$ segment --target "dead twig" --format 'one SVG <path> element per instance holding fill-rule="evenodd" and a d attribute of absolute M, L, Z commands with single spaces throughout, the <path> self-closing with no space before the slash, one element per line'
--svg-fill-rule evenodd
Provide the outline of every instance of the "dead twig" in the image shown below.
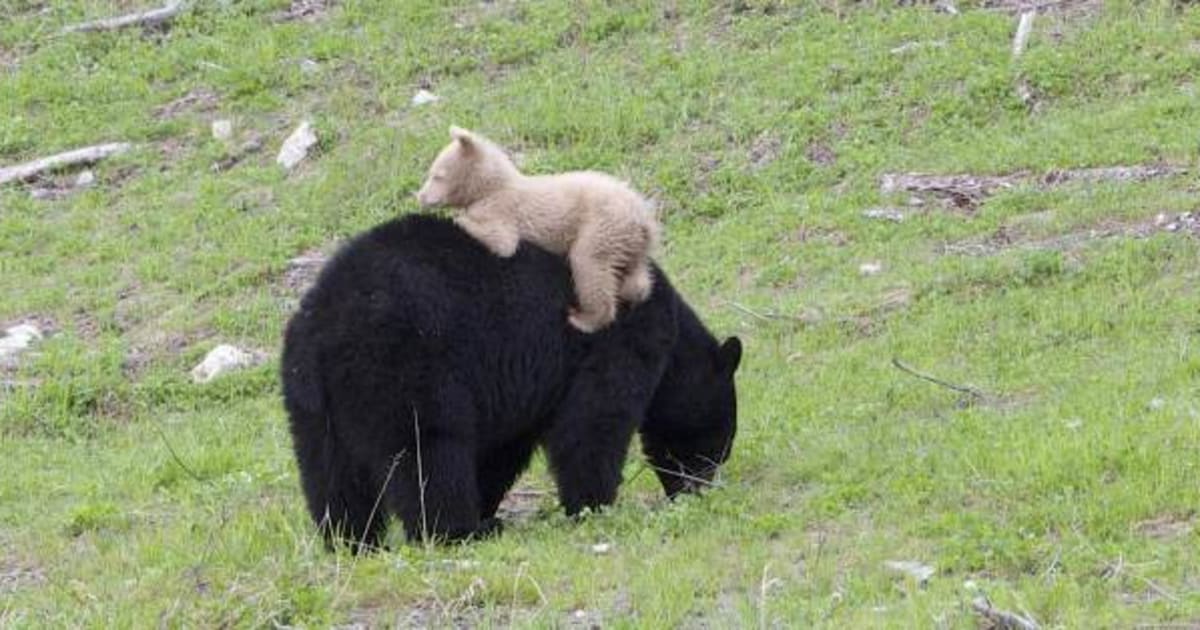
<path fill-rule="evenodd" d="M 152 424 L 175 463 L 189 476 L 194 480 L 198 482 L 204 483 L 207 481 L 186 465 L 167 439 L 165 434 L 158 424 Z"/>
<path fill-rule="evenodd" d="M 973 600 L 972 606 L 975 611 L 990 622 L 995 630 L 1039 630 L 1040 626 L 1036 621 L 1020 615 L 998 609 L 992 606 L 986 597 L 980 596 Z"/>
<path fill-rule="evenodd" d="M 726 301 L 727 305 L 743 313 L 764 321 L 777 320 L 798 322 L 801 323 L 806 323 L 805 319 L 801 317 L 787 315 L 771 312 L 760 312 L 737 302 L 730 301 Z"/>
<path fill-rule="evenodd" d="M 906 373 L 917 378 L 966 395 L 971 397 L 972 402 L 983 401 L 987 397 L 983 392 L 973 387 L 964 385 L 958 385 L 918 371 L 908 366 L 895 357 L 893 357 L 892 362 L 893 366 Z"/>
<path fill-rule="evenodd" d="M 65 27 L 61 32 L 65 34 L 77 32 L 91 32 L 110 31 L 132 26 L 152 27 L 161 25 L 170 21 L 186 9 L 186 3 L 181 0 L 170 0 L 166 5 L 160 8 L 140 13 L 131 14 L 86 22 Z"/>
<path fill-rule="evenodd" d="M 114 155 L 120 154 L 132 148 L 132 143 L 109 143 L 74 150 L 46 157 L 30 162 L 0 169 L 0 186 L 13 182 L 26 180 L 46 172 L 72 166 L 94 163 Z"/>

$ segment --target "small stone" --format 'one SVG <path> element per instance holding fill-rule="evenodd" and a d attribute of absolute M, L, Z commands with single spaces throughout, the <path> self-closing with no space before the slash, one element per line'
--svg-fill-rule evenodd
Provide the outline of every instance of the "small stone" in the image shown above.
<path fill-rule="evenodd" d="M 918 196 L 910 196 L 907 202 L 909 206 L 915 206 L 913 207 L 921 206 L 925 204 L 925 200 Z"/>
<path fill-rule="evenodd" d="M 43 334 L 40 328 L 33 324 L 26 323 L 10 327 L 5 330 L 4 336 L 0 337 L 0 365 L 11 365 L 15 364 L 17 356 L 29 349 L 32 345 L 43 338 Z"/>
<path fill-rule="evenodd" d="M 286 169 L 290 170 L 300 163 L 307 155 L 309 149 L 317 143 L 317 138 L 309 121 L 303 121 L 285 141 L 281 148 L 276 161 Z"/>
<path fill-rule="evenodd" d="M 199 383 L 208 383 L 223 374 L 255 365 L 261 362 L 263 357 L 256 353 L 249 352 L 227 344 L 220 344 L 207 354 L 203 361 L 190 371 L 194 382 Z"/>
<path fill-rule="evenodd" d="M 227 141 L 231 139 L 233 135 L 233 126 L 232 121 L 225 119 L 214 120 L 211 124 L 211 131 L 214 139 L 221 141 Z"/>
<path fill-rule="evenodd" d="M 905 219 L 903 212 L 895 208 L 873 208 L 865 211 L 861 214 L 865 218 L 879 220 L 887 220 L 895 222 L 901 222 Z"/>
<path fill-rule="evenodd" d="M 315 61 L 307 58 L 300 61 L 299 66 L 302 73 L 308 75 L 314 74 L 320 69 L 320 65 Z"/>
<path fill-rule="evenodd" d="M 859 265 L 859 275 L 868 276 L 876 275 L 883 271 L 883 265 L 878 262 L 869 262 Z"/>
<path fill-rule="evenodd" d="M 413 106 L 420 106 L 436 102 L 440 100 L 440 97 L 426 89 L 420 89 L 412 98 L 411 102 Z"/>
<path fill-rule="evenodd" d="M 75 187 L 80 188 L 84 188 L 89 187 L 94 184 L 96 178 L 94 172 L 90 170 L 84 170 L 77 175 L 75 182 Z"/>
<path fill-rule="evenodd" d="M 921 584 L 925 584 L 932 577 L 936 574 L 936 569 L 932 567 L 916 561 L 896 561 L 892 560 L 884 563 L 887 568 L 904 573 L 914 578 Z"/>
<path fill-rule="evenodd" d="M 1168 223 L 1169 219 L 1168 214 L 1161 212 L 1155 216 L 1154 225 L 1161 227 Z"/>
<path fill-rule="evenodd" d="M 938 11 L 953 15 L 958 15 L 959 11 L 953 2 L 946 0 L 937 3 L 936 7 Z"/>
<path fill-rule="evenodd" d="M 1166 404 L 1166 400 L 1161 397 L 1155 397 L 1148 403 L 1148 407 L 1150 410 L 1157 411 L 1165 408 Z"/>
<path fill-rule="evenodd" d="M 592 545 L 591 549 L 594 554 L 599 555 L 604 555 L 610 552 L 612 547 L 610 543 L 598 543 L 593 545 Z"/>
<path fill-rule="evenodd" d="M 1083 421 L 1078 418 L 1074 418 L 1065 422 L 1065 427 L 1070 430 L 1074 431 L 1080 429 L 1083 425 Z"/>

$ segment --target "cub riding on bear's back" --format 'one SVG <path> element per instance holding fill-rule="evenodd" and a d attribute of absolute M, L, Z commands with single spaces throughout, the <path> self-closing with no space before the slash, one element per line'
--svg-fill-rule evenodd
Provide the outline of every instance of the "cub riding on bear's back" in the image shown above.
<path fill-rule="evenodd" d="M 538 176 L 523 176 L 501 148 L 485 138 L 462 128 L 450 127 L 452 140 L 437 156 L 417 197 L 423 207 L 443 205 L 466 210 L 455 222 L 499 257 L 512 257 L 520 240 L 527 240 L 551 252 L 568 256 L 580 309 L 572 309 L 568 321 L 582 332 L 593 332 L 610 324 L 617 314 L 618 300 L 634 304 L 644 301 L 653 289 L 649 258 L 659 243 L 661 230 L 649 203 L 627 184 L 602 172 L 584 171 Z"/>

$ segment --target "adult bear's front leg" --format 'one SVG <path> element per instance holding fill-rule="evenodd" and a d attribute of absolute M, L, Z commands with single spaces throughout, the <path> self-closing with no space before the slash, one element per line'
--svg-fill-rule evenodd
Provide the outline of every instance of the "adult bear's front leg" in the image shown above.
<path fill-rule="evenodd" d="M 636 416 L 626 404 L 603 391 L 599 384 L 585 378 L 576 381 L 560 408 L 552 427 L 543 439 L 549 463 L 557 484 L 560 501 L 568 516 L 576 516 L 585 508 L 597 509 L 611 504 L 615 501 L 629 444 L 636 426 Z"/>

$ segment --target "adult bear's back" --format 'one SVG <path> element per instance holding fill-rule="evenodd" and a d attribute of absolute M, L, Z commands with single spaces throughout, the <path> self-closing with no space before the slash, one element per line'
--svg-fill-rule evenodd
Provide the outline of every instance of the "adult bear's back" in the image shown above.
<path fill-rule="evenodd" d="M 633 322 L 598 335 L 583 335 L 570 328 L 565 317 L 574 294 L 566 261 L 525 243 L 511 259 L 498 259 L 447 219 L 413 214 L 376 227 L 350 241 L 327 263 L 290 324 L 284 350 L 285 392 L 312 412 L 326 412 L 325 398 L 333 389 L 342 398 L 379 398 L 378 391 L 405 386 L 420 387 L 424 381 L 443 377 L 448 373 L 470 392 L 484 413 L 481 421 L 491 427 L 504 426 L 514 431 L 523 430 L 553 408 L 582 356 L 597 340 L 647 327 Z M 672 320 L 666 334 L 673 335 L 673 291 L 664 283 L 656 304 L 638 309 L 644 318 L 657 311 L 661 320 Z M 674 339 L 657 341 L 668 346 Z"/>

